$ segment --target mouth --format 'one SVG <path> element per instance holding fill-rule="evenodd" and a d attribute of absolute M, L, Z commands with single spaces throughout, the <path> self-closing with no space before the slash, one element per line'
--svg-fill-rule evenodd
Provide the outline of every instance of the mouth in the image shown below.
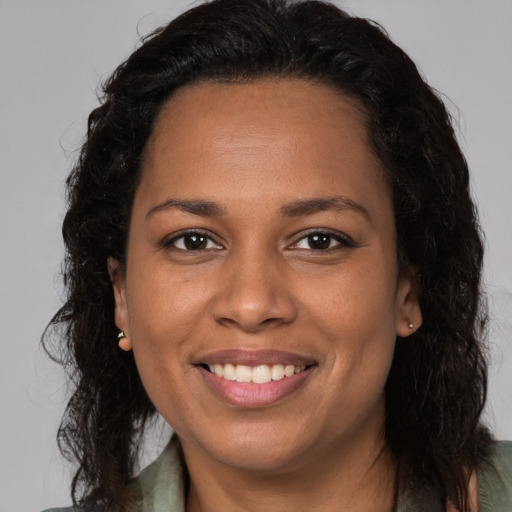
<path fill-rule="evenodd" d="M 274 350 L 262 351 L 229 350 L 218 352 L 204 356 L 196 366 L 207 385 L 219 396 L 233 406 L 254 408 L 267 406 L 275 403 L 289 396 L 300 389 L 318 366 L 314 360 L 293 354 Z"/>
<path fill-rule="evenodd" d="M 247 365 L 227 363 L 224 364 L 218 363 L 216 364 L 205 364 L 201 365 L 203 368 L 216 376 L 228 381 L 235 381 L 239 383 L 243 383 L 264 384 L 273 381 L 279 381 L 285 378 L 289 378 L 306 370 L 307 365 L 296 366 L 291 364 L 274 364 L 272 365 L 264 364 L 252 367 Z"/>

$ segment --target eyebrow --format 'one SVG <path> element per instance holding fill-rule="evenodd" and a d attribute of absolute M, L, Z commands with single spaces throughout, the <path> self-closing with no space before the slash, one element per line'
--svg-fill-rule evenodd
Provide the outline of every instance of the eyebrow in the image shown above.
<path fill-rule="evenodd" d="M 331 197 L 306 199 L 295 201 L 284 206 L 280 210 L 282 215 L 290 217 L 296 217 L 310 215 L 320 212 L 327 211 L 350 211 L 364 216 L 368 221 L 372 221 L 369 211 L 362 205 L 348 198 L 340 196 L 335 196 Z"/>
<path fill-rule="evenodd" d="M 163 202 L 156 205 L 149 209 L 146 215 L 146 220 L 152 215 L 158 212 L 176 208 L 188 213 L 200 216 L 211 217 L 217 217 L 225 214 L 225 210 L 214 202 L 210 201 L 196 199 L 188 200 L 181 200 L 170 198 Z"/>
<path fill-rule="evenodd" d="M 297 217 L 310 215 L 325 211 L 350 211 L 364 216 L 368 221 L 372 221 L 371 217 L 367 209 L 358 203 L 348 198 L 340 196 L 335 196 L 331 197 L 325 197 L 305 199 L 294 201 L 283 206 L 280 210 L 281 215 L 288 217 Z M 210 217 L 220 217 L 226 213 L 225 209 L 216 203 L 212 201 L 198 199 L 182 200 L 171 198 L 150 208 L 146 215 L 146 220 L 152 215 L 158 212 L 176 208 L 188 213 L 199 216 Z"/>

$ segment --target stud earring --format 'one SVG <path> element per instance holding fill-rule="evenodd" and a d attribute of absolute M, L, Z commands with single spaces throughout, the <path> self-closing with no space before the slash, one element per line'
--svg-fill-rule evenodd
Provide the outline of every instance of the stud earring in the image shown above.
<path fill-rule="evenodd" d="M 131 349 L 131 343 L 129 339 L 125 334 L 124 331 L 120 331 L 117 336 L 119 340 L 118 343 L 119 348 L 123 350 L 124 351 L 130 351 Z"/>
<path fill-rule="evenodd" d="M 414 324 L 409 321 L 408 325 L 409 329 L 412 329 L 410 330 L 414 329 Z"/>

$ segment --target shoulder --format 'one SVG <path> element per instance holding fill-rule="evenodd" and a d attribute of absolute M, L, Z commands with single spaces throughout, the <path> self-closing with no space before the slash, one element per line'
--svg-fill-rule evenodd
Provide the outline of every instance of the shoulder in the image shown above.
<path fill-rule="evenodd" d="M 43 511 L 41 512 L 75 512 L 75 508 L 73 507 L 67 507 L 63 508 L 56 508 L 46 509 Z"/>
<path fill-rule="evenodd" d="M 501 467 L 510 474 L 512 470 L 512 441 L 503 441 L 494 443 L 491 447 L 490 457 L 493 462 Z"/>
<path fill-rule="evenodd" d="M 159 457 L 141 473 L 134 483 L 138 488 L 142 496 L 142 510 L 171 510 L 175 512 L 185 512 L 184 462 L 180 444 L 176 435 L 174 435 L 167 446 Z M 149 504 L 154 508 L 149 508 Z"/>
<path fill-rule="evenodd" d="M 480 507 L 482 512 L 510 512 L 512 509 L 512 441 L 496 442 L 491 446 L 488 457 L 478 472 L 478 482 Z"/>
<path fill-rule="evenodd" d="M 185 512 L 184 467 L 181 449 L 177 436 L 173 436 L 169 443 L 157 459 L 140 473 L 138 477 L 132 482 L 132 489 L 137 497 L 132 509 L 134 512 L 149 511 L 171 510 L 175 512 Z M 66 508 L 52 508 L 41 512 L 79 512 L 75 507 Z"/>

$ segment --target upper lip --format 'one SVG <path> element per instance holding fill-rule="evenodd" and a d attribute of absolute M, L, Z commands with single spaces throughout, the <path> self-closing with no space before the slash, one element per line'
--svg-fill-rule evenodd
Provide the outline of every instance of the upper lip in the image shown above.
<path fill-rule="evenodd" d="M 230 363 L 234 365 L 241 365 L 254 366 L 266 364 L 271 365 L 281 364 L 285 365 L 308 366 L 317 363 L 314 359 L 310 357 L 285 351 L 270 349 L 251 350 L 237 349 L 225 349 L 201 355 L 197 360 L 197 364 L 223 364 Z"/>

